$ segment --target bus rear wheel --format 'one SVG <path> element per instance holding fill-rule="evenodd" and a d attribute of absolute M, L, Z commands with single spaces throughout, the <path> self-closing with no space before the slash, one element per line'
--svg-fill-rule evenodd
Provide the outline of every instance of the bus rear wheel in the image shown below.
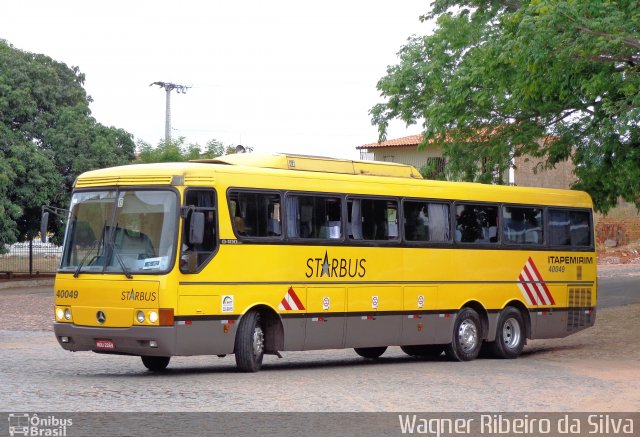
<path fill-rule="evenodd" d="M 465 306 L 458 314 L 454 323 L 452 342 L 445 347 L 445 352 L 448 357 L 455 361 L 470 361 L 476 358 L 480 351 L 482 344 L 482 327 L 479 315 L 474 309 Z"/>
<path fill-rule="evenodd" d="M 513 307 L 507 307 L 502 311 L 498 320 L 496 337 L 495 341 L 489 344 L 489 352 L 497 358 L 506 359 L 513 359 L 518 357 L 523 350 L 526 340 L 525 327 L 522 315 L 520 311 Z"/>
<path fill-rule="evenodd" d="M 439 357 L 444 350 L 445 346 L 443 345 L 434 344 L 432 345 L 421 345 L 401 346 L 401 350 L 408 355 L 418 357 Z"/>
<path fill-rule="evenodd" d="M 235 343 L 235 358 L 238 369 L 243 372 L 255 372 L 261 369 L 264 353 L 264 345 L 265 339 L 259 311 L 252 310 L 244 315 L 240 322 L 236 336 Z"/>
<path fill-rule="evenodd" d="M 355 352 L 359 355 L 364 358 L 371 359 L 378 359 L 387 349 L 386 345 L 385 347 L 376 347 L 358 348 L 354 348 Z"/>
<path fill-rule="evenodd" d="M 166 369 L 170 361 L 170 357 L 156 356 L 141 356 L 141 359 L 144 365 L 148 370 L 157 372 Z"/>

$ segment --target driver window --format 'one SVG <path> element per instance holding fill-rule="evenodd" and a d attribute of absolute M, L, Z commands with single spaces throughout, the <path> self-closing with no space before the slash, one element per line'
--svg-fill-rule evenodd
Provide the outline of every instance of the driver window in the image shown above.
<path fill-rule="evenodd" d="M 216 214 L 215 207 L 216 204 L 215 193 L 212 189 L 188 189 L 185 193 L 185 207 L 189 208 L 183 221 L 181 253 L 180 262 L 180 270 L 184 273 L 194 273 L 202 270 L 213 256 L 217 248 Z M 189 234 L 193 212 L 200 212 L 204 213 L 204 237 L 201 244 L 194 244 L 189 242 Z"/>

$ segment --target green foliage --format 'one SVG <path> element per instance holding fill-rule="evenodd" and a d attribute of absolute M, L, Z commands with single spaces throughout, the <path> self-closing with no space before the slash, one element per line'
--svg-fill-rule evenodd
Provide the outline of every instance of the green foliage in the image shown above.
<path fill-rule="evenodd" d="M 206 145 L 203 152 L 201 148 L 197 143 L 185 144 L 185 137 L 180 138 L 167 141 L 162 141 L 155 147 L 142 141 L 138 141 L 138 156 L 137 161 L 141 163 L 174 162 L 182 162 L 191 160 L 206 159 L 212 159 L 219 156 L 236 153 L 236 146 L 232 145 L 227 145 L 215 139 L 209 140 Z M 248 147 L 246 151 L 251 152 L 254 148 Z"/>
<path fill-rule="evenodd" d="M 39 230 L 40 206 L 44 204 L 61 207 L 65 207 L 75 179 L 81 172 L 101 167 L 128 163 L 133 158 L 134 146 L 131 135 L 122 130 L 101 125 L 90 115 L 89 104 L 91 100 L 83 89 L 84 77 L 77 67 L 70 68 L 43 55 L 21 51 L 0 40 L 0 251 L 7 244 L 32 238 Z"/>
<path fill-rule="evenodd" d="M 640 206 L 640 1 L 561 0 L 434 0 L 432 12 L 421 19 L 437 23 L 432 35 L 411 38 L 399 53 L 400 63 L 389 68 L 377 86 L 386 101 L 371 108 L 372 120 L 384 138 L 389 121 L 398 118 L 409 124 L 421 123 L 425 136 L 424 144 L 441 145 L 448 160 L 447 172 L 460 179 L 502 183 L 512 157 L 529 155 L 542 158 L 548 168 L 572 158 L 579 181 L 575 187 L 591 193 L 598 210 L 607 211 L 621 197 Z"/>

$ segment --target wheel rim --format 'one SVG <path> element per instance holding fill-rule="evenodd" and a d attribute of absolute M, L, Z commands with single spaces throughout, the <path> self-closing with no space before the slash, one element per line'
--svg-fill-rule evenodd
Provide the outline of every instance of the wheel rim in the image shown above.
<path fill-rule="evenodd" d="M 463 351 L 466 352 L 473 350 L 477 346 L 478 342 L 478 333 L 476 325 L 470 320 L 464 320 L 460 325 L 458 332 L 458 337 L 460 346 Z"/>
<path fill-rule="evenodd" d="M 514 349 L 519 345 L 521 337 L 521 330 L 520 325 L 515 318 L 508 318 L 503 325 L 502 336 L 504 344 L 507 348 Z"/>
<path fill-rule="evenodd" d="M 264 347 L 264 335 L 262 330 L 260 326 L 256 326 L 253 335 L 253 351 L 255 356 L 258 357 L 263 353 Z"/>

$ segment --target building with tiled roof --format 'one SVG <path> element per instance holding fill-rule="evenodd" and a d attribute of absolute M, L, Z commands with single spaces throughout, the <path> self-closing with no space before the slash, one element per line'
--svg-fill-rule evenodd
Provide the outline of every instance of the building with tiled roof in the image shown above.
<path fill-rule="evenodd" d="M 411 165 L 419 169 L 428 164 L 439 172 L 444 171 L 445 162 L 441 147 L 428 147 L 423 150 L 416 149 L 422 140 L 422 135 L 418 134 L 395 139 L 388 140 L 378 143 L 371 143 L 356 147 L 360 152 L 360 158 L 363 160 L 370 160 L 402 163 Z"/>
<path fill-rule="evenodd" d="M 422 140 L 422 134 L 417 134 L 389 140 L 357 146 L 362 160 L 371 160 L 393 162 L 412 165 L 418 169 L 429 166 L 435 174 L 427 175 L 427 178 L 432 177 L 436 174 L 444 172 L 445 164 L 442 147 L 428 146 L 423 150 L 418 150 L 418 146 Z M 527 156 L 515 158 L 514 168 L 510 175 L 510 182 L 516 185 L 550 188 L 569 188 L 576 180 L 572 162 L 568 161 L 556 164 L 555 168 L 544 170 L 540 159 Z"/>

